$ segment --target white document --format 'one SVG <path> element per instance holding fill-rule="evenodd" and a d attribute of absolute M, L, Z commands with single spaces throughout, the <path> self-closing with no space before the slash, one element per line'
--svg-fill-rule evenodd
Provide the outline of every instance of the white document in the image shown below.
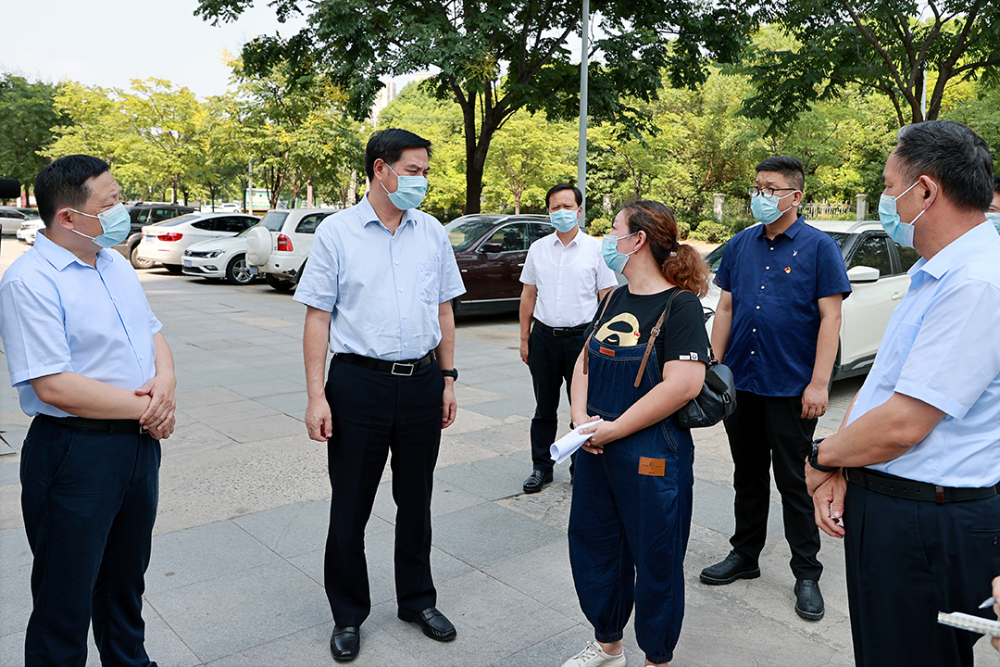
<path fill-rule="evenodd" d="M 947 614 L 939 611 L 937 618 L 939 623 L 994 637 L 1000 637 L 1000 622 L 958 612 Z"/>
<path fill-rule="evenodd" d="M 572 431 L 555 442 L 550 447 L 550 455 L 556 464 L 564 462 L 586 442 L 591 437 L 592 433 L 581 434 L 579 432 L 582 428 L 591 426 L 601 423 L 602 420 L 588 422 Z"/>

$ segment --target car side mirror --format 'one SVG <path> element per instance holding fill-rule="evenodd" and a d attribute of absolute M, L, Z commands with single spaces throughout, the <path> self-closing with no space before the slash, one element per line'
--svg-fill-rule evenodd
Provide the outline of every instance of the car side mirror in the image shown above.
<path fill-rule="evenodd" d="M 480 246 L 479 251 L 485 253 L 499 253 L 503 251 L 503 244 L 499 242 L 494 242 L 490 241 L 492 242 L 487 242 Z"/>
<path fill-rule="evenodd" d="M 864 266 L 856 266 L 846 272 L 851 283 L 872 283 L 877 282 L 880 276 L 880 271 L 875 268 Z"/>

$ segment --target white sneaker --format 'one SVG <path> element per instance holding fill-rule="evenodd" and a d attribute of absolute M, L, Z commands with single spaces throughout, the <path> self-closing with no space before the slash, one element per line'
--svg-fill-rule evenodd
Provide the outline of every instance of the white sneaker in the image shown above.
<path fill-rule="evenodd" d="M 626 659 L 624 653 L 617 655 L 611 655 L 605 652 L 596 641 L 588 642 L 587 647 L 575 656 L 564 663 L 562 667 L 625 667 L 626 663 Z"/>

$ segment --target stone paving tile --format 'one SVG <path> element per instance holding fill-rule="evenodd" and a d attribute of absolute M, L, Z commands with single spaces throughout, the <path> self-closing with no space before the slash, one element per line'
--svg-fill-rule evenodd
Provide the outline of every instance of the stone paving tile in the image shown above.
<path fill-rule="evenodd" d="M 466 465 L 440 469 L 434 473 L 437 478 L 452 485 L 489 500 L 494 500 L 522 493 L 523 482 L 531 472 L 530 456 L 524 452 L 519 455 L 505 456 L 496 456 L 476 461 Z"/>
<path fill-rule="evenodd" d="M 594 639 L 592 629 L 588 626 L 576 626 L 568 630 L 492 664 L 492 667 L 538 667 L 542 665 L 556 667 L 581 651 L 588 643 Z M 644 664 L 644 658 L 642 654 L 626 648 L 625 654 L 628 665 L 638 665 Z"/>
<path fill-rule="evenodd" d="M 201 660 L 208 662 L 328 621 L 330 617 L 329 606 L 321 587 L 287 562 L 280 560 L 275 563 L 226 575 L 146 597 L 148 602 Z"/>
<path fill-rule="evenodd" d="M 559 540 L 564 537 L 564 533 L 493 503 L 484 503 L 438 517 L 434 523 L 434 542 L 437 547 L 476 568 L 481 568 Z M 468 539 L 468 535 L 477 535 L 475 540 Z"/>

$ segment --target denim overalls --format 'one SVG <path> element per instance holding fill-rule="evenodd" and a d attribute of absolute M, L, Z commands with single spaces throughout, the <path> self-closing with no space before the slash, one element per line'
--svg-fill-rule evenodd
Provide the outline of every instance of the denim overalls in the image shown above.
<path fill-rule="evenodd" d="M 691 525 L 693 473 L 693 442 L 689 430 L 679 428 L 672 416 L 629 436 L 609 443 L 601 456 L 581 451 L 577 459 L 568 534 L 569 550 L 575 585 L 584 614 L 594 627 L 596 641 L 608 643 L 620 640 L 634 604 L 636 610 L 635 635 L 647 659 L 659 665 L 672 659 L 684 612 L 683 562 Z M 638 387 L 633 386 L 647 346 L 618 347 L 600 343 L 592 337 L 588 342 L 588 413 L 613 421 L 661 381 L 661 367 L 653 348 Z"/>

